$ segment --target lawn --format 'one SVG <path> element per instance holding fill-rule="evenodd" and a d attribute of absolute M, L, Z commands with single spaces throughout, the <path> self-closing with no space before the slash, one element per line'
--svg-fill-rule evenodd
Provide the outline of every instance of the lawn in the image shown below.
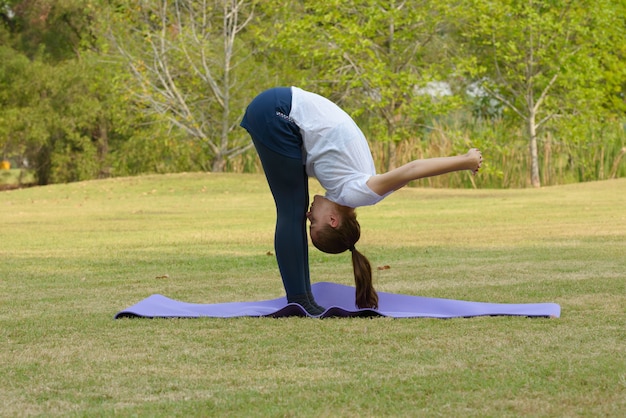
<path fill-rule="evenodd" d="M 351 416 L 626 416 L 626 179 L 525 190 L 462 190 L 414 188 L 398 191 L 376 206 L 358 209 L 363 234 L 358 247 L 373 263 L 377 290 L 425 296 L 494 302 L 556 302 L 562 306 L 561 319 L 490 317 L 451 320 L 374 318 L 328 319 L 297 318 L 175 319 L 113 319 L 115 313 L 156 292 L 188 302 L 208 303 L 267 299 L 282 296 L 282 286 L 272 251 L 274 207 L 262 175 L 179 174 L 103 180 L 0 192 L 0 376 L 0 416 Z M 310 247 L 312 280 L 352 284 L 349 254 L 327 256 Z M 312 192 L 320 193 L 319 185 L 311 183 Z"/>
<path fill-rule="evenodd" d="M 34 172 L 24 169 L 10 169 L 2 168 L 0 171 L 0 191 L 5 190 L 17 188 L 21 186 L 30 186 L 35 184 Z"/>

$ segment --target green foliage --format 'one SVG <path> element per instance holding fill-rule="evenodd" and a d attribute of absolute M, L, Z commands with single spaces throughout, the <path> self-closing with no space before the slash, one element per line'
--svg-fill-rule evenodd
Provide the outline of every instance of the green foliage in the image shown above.
<path fill-rule="evenodd" d="M 395 165 L 395 144 L 410 137 L 429 116 L 440 114 L 458 105 L 458 101 L 445 95 L 434 97 L 426 93 L 429 83 L 444 80 L 448 71 L 447 62 L 440 60 L 436 52 L 442 44 L 440 33 L 444 23 L 440 16 L 440 2 L 422 1 L 395 2 L 363 0 L 346 2 L 292 2 L 271 45 L 283 55 L 287 50 L 298 78 L 294 83 L 325 95 L 342 105 L 362 124 L 369 134 L 372 142 L 389 142 L 386 169 Z"/>
<path fill-rule="evenodd" d="M 622 89 L 602 70 L 620 54 L 614 39 L 623 39 L 625 34 L 623 20 L 615 14 L 624 4 L 614 5 L 610 2 L 544 1 L 517 2 L 511 1 L 472 0 L 465 3 L 466 8 L 459 12 L 459 19 L 468 54 L 463 67 L 471 81 L 478 80 L 485 91 L 504 104 L 512 116 L 521 118 L 530 148 L 531 177 L 533 185 L 539 185 L 539 156 L 537 142 L 547 128 L 564 125 L 554 120 L 573 118 L 588 121 L 602 117 L 606 105 L 615 101 L 615 93 Z M 597 141 L 587 136 L 590 145 Z"/>
<path fill-rule="evenodd" d="M 29 158 L 37 155 L 39 150 L 43 147 L 49 138 L 48 121 L 48 114 L 49 103 L 42 94 L 47 93 L 43 76 L 45 66 L 39 57 L 32 61 L 18 51 L 6 46 L 0 46 L 0 100 L 0 113 L 1 117 L 0 132 L 0 144 L 4 158 L 17 155 Z"/>
<path fill-rule="evenodd" d="M 205 161 L 202 157 L 206 151 L 201 148 L 198 142 L 189 141 L 177 131 L 168 130 L 166 123 L 156 123 L 150 124 L 151 130 L 143 129 L 129 136 L 112 151 L 110 160 L 112 174 L 116 176 L 124 176 L 151 173 L 166 173 L 186 171 L 207 171 L 209 167 L 204 166 Z"/>
<path fill-rule="evenodd" d="M 81 0 L 7 0 L 0 3 L 0 149 L 2 156 L 29 162 L 40 184 L 141 173 L 205 170 L 260 171 L 260 167 L 246 132 L 237 126 L 247 103 L 261 90 L 278 85 L 298 85 L 332 98 L 350 113 L 368 136 L 379 171 L 413 159 L 464 152 L 467 146 L 481 146 L 488 157 L 481 177 L 427 182 L 432 185 L 462 187 L 527 187 L 534 165 L 544 185 L 624 176 L 626 162 L 622 157 L 626 83 L 625 2 L 553 0 L 513 1 L 465 0 L 461 2 L 421 0 L 399 1 L 357 0 L 346 1 L 224 2 L 213 0 L 167 2 L 168 9 L 159 9 L 160 2 Z M 224 18 L 224 4 L 239 11 L 236 36 L 228 39 L 228 20 Z M 536 159 L 528 150 L 533 129 L 537 147 Z"/>

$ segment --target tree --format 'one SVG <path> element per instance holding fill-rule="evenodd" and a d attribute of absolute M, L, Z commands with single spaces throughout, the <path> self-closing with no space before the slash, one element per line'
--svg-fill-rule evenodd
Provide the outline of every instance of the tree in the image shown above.
<path fill-rule="evenodd" d="M 350 110 L 355 117 L 361 117 L 372 138 L 387 144 L 385 170 L 397 166 L 396 143 L 414 134 L 417 127 L 430 117 L 444 111 L 453 101 L 451 96 L 435 98 L 425 92 L 430 83 L 445 80 L 447 71 L 443 38 L 445 23 L 443 16 L 445 7 L 441 2 L 429 0 L 363 0 L 335 1 L 292 1 L 283 6 L 284 15 L 272 34 L 275 53 L 281 60 L 286 56 L 292 81 L 329 97 Z"/>
<path fill-rule="evenodd" d="M 0 141 L 6 153 L 22 157 L 36 173 L 38 183 L 73 181 L 109 176 L 109 141 L 117 136 L 117 127 L 122 116 L 114 76 L 116 68 L 111 62 L 105 63 L 100 55 L 106 47 L 98 36 L 100 9 L 97 1 L 66 0 L 62 2 L 23 0 L 3 4 L 2 18 L 2 38 L 6 39 L 7 46 L 0 47 Z"/>
<path fill-rule="evenodd" d="M 2 157 L 19 157 L 26 160 L 31 159 L 42 146 L 47 138 L 46 125 L 42 117 L 45 113 L 41 111 L 45 105 L 37 100 L 41 84 L 40 71 L 43 65 L 39 60 L 33 62 L 23 54 L 7 46 L 0 46 L 0 148 L 2 152 Z"/>
<path fill-rule="evenodd" d="M 594 17 L 610 8 L 610 2 L 601 6 L 594 2 L 567 0 L 466 0 L 458 10 L 457 21 L 469 56 L 465 66 L 472 82 L 479 81 L 482 89 L 500 102 L 524 122 L 529 149 L 530 163 L 530 181 L 533 187 L 540 187 L 538 139 L 543 129 L 554 119 L 598 108 L 599 94 L 594 88 L 599 81 L 598 63 L 594 56 L 603 46 L 593 43 L 593 31 L 609 29 L 594 27 Z"/>
<path fill-rule="evenodd" d="M 146 112 L 163 114 L 170 123 L 184 131 L 191 138 L 198 140 L 206 147 L 212 171 L 223 171 L 227 158 L 231 158 L 250 148 L 252 143 L 246 138 L 233 133 L 241 118 L 244 106 L 241 91 L 254 81 L 255 73 L 245 71 L 245 58 L 238 37 L 253 18 L 253 2 L 244 0 L 204 0 L 200 1 L 180 0 L 140 1 L 133 25 L 137 28 L 131 34 L 113 31 L 112 37 L 136 81 L 136 85 L 131 90 L 136 100 L 143 105 Z M 125 8 L 117 8 L 118 20 L 126 20 L 133 11 L 135 2 L 129 2 Z"/>

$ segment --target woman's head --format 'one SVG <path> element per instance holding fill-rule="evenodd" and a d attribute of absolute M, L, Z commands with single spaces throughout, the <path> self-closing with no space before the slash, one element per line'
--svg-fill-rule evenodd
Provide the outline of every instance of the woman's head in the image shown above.
<path fill-rule="evenodd" d="M 347 250 L 351 250 L 356 290 L 356 305 L 360 308 L 378 308 L 378 297 L 373 287 L 371 265 L 368 259 L 355 248 L 360 236 L 360 225 L 356 218 L 356 214 L 353 208 L 340 205 L 320 196 L 315 196 L 310 211 L 306 214 L 311 223 L 310 231 L 311 239 L 315 247 L 324 253 L 338 254 Z"/>
<path fill-rule="evenodd" d="M 360 237 L 360 225 L 356 219 L 356 215 L 353 208 L 348 207 L 337 204 L 321 196 L 316 195 L 307 216 L 311 224 L 310 229 L 310 233 L 311 239 L 315 247 L 324 252 L 334 254 L 343 252 L 354 246 Z"/>

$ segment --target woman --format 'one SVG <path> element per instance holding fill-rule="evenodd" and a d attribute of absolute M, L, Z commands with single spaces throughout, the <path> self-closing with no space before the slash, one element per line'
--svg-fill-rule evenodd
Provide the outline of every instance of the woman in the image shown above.
<path fill-rule="evenodd" d="M 349 115 L 328 99 L 295 87 L 279 87 L 262 92 L 249 105 L 241 124 L 249 133 L 261 160 L 269 186 L 275 200 L 277 215 L 274 244 L 277 260 L 288 302 L 300 304 L 310 315 L 317 316 L 324 312 L 324 308 L 317 304 L 311 291 L 306 230 L 306 218 L 311 222 L 310 233 L 313 244 L 321 251 L 333 254 L 351 250 L 356 289 L 356 305 L 360 308 L 378 308 L 378 298 L 372 284 L 371 263 L 354 247 L 360 236 L 360 227 L 354 211 L 356 207 L 376 204 L 390 193 L 417 179 L 462 170 L 470 170 L 475 174 L 483 163 L 480 151 L 473 149 L 461 156 L 416 160 L 384 174 L 377 175 L 367 141 L 359 128 Z M 315 196 L 309 211 L 308 176 L 316 177 L 326 191 L 325 196 Z"/>

